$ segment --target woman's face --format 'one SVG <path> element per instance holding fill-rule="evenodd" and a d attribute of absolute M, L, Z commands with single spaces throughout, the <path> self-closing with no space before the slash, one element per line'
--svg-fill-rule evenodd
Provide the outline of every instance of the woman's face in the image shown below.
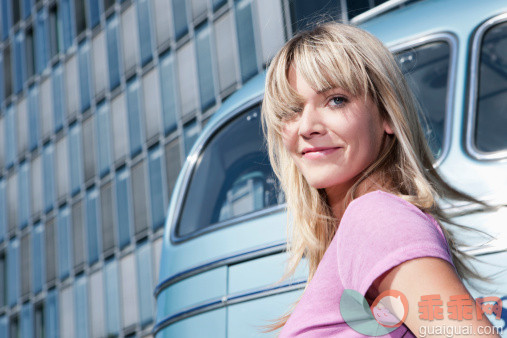
<path fill-rule="evenodd" d="M 282 132 L 283 143 L 308 183 L 315 188 L 336 189 L 345 191 L 354 183 L 357 175 L 361 172 L 378 157 L 384 132 L 393 134 L 388 124 L 381 119 L 377 107 L 369 97 L 366 102 L 363 95 L 355 97 L 341 88 L 336 88 L 323 92 L 315 92 L 293 66 L 289 71 L 289 85 L 299 93 L 304 103 L 296 117 L 287 121 Z"/>

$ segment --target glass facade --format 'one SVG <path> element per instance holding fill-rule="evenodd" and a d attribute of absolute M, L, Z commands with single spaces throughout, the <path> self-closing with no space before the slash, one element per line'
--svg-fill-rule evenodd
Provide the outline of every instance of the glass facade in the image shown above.
<path fill-rule="evenodd" d="M 153 328 L 155 304 L 153 289 L 158 278 L 160 252 L 165 214 L 177 176 L 183 162 L 203 127 L 225 98 L 262 70 L 296 26 L 286 20 L 300 17 L 312 9 L 302 0 L 55 0 L 0 0 L 0 336 L 61 337 L 147 336 Z M 358 10 L 347 1 L 355 15 Z M 330 1 L 335 8 L 340 1 Z"/>

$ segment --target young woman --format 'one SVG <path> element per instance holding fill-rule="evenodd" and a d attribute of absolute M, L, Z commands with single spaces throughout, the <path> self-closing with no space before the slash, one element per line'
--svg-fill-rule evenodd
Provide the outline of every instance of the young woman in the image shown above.
<path fill-rule="evenodd" d="M 422 326 L 492 326 L 487 318 L 479 314 L 471 303 L 474 318 L 460 321 L 449 318 L 447 304 L 451 296 L 469 295 L 460 278 L 478 277 L 464 262 L 466 255 L 459 250 L 451 232 L 442 226 L 443 222 L 453 224 L 437 204 L 439 198 L 470 201 L 488 206 L 448 185 L 433 168 L 433 158 L 418 120 L 417 105 L 391 53 L 371 34 L 349 25 L 334 23 L 327 23 L 298 34 L 285 44 L 272 61 L 268 69 L 262 113 L 270 160 L 287 200 L 288 217 L 291 223 L 288 241 L 289 263 L 283 278 L 292 274 L 304 255 L 309 265 L 308 282 L 302 295 L 289 312 L 270 327 L 270 331 L 283 327 L 279 337 L 301 336 L 306 337 L 362 336 L 344 321 L 340 308 L 340 300 L 345 289 L 354 290 L 365 297 L 369 305 L 384 291 L 397 290 L 406 296 L 408 307 L 403 325 L 386 335 L 396 337 L 417 335 Z M 442 304 L 435 320 L 420 319 L 419 302 L 426 295 L 437 295 Z"/>

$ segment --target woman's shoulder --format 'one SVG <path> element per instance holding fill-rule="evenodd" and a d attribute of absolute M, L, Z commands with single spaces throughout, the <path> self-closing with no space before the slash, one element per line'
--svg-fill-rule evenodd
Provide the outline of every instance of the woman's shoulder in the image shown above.
<path fill-rule="evenodd" d="M 391 233 L 399 230 L 406 231 L 437 231 L 441 236 L 445 238 L 439 224 L 434 217 L 418 208 L 418 207 L 399 196 L 382 190 L 376 190 L 362 195 L 352 201 L 346 209 L 339 226 L 346 228 L 351 223 L 354 231 L 360 230 L 365 231 L 373 227 L 378 231 L 379 228 L 387 227 L 386 231 Z"/>

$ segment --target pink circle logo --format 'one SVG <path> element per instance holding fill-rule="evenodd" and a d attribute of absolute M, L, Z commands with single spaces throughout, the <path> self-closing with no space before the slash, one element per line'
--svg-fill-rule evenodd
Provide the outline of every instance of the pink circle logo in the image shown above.
<path fill-rule="evenodd" d="M 392 328 L 401 326 L 407 317 L 408 309 L 408 301 L 405 295 L 399 291 L 395 290 L 386 290 L 377 297 L 370 308 L 375 319 L 379 324 L 385 327 Z"/>

